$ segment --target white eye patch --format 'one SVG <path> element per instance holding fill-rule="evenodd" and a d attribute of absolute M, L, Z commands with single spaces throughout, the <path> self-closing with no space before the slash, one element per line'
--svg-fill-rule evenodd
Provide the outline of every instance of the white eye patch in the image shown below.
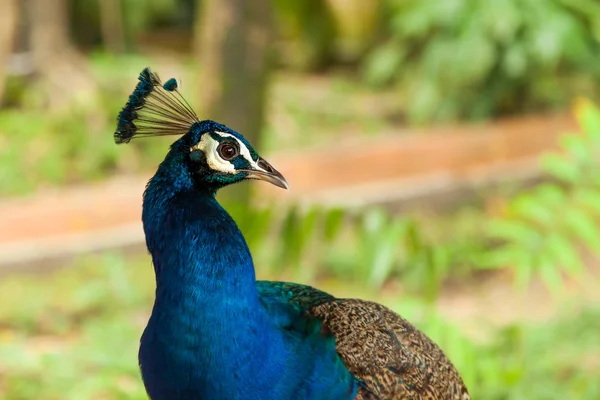
<path fill-rule="evenodd" d="M 220 143 L 216 140 L 212 138 L 210 134 L 203 134 L 201 140 L 190 150 L 200 150 L 204 152 L 208 166 L 212 169 L 224 173 L 235 174 L 236 172 L 234 165 L 229 161 L 223 159 L 219 154 L 217 149 Z M 240 151 L 240 155 L 249 162 L 250 166 L 254 168 L 260 169 L 257 164 L 252 158 L 249 149 L 237 138 L 232 134 L 221 132 L 214 132 L 224 138 L 228 137 L 234 139 L 238 143 Z"/>

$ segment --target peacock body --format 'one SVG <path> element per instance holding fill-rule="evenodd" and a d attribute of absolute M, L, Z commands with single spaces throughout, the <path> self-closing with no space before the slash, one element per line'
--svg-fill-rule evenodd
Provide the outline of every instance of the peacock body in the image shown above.
<path fill-rule="evenodd" d="M 435 344 L 405 320 L 382 305 L 355 299 L 339 299 L 311 287 L 285 282 L 256 281 L 253 260 L 243 236 L 234 221 L 215 199 L 216 191 L 227 185 L 250 179 L 261 179 L 287 189 L 287 182 L 240 134 L 214 121 L 200 120 L 181 96 L 173 79 L 162 84 L 157 75 L 146 69 L 140 74 L 138 85 L 119 115 L 115 141 L 122 144 L 138 136 L 180 135 L 149 182 L 144 194 L 142 218 L 147 246 L 152 257 L 156 278 L 156 294 L 153 309 L 140 343 L 139 362 L 145 387 L 151 400 L 256 399 L 298 400 L 303 399 L 470 399 L 468 393 L 456 369 Z"/>

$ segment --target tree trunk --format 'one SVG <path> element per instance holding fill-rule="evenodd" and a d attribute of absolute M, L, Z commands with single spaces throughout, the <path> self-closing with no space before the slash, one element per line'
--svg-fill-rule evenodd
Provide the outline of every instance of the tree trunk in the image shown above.
<path fill-rule="evenodd" d="M 125 50 L 125 39 L 123 23 L 122 6 L 120 0 L 100 0 L 99 4 L 102 38 L 105 48 L 112 53 L 123 53 Z"/>
<path fill-rule="evenodd" d="M 198 12 L 196 20 L 196 52 L 201 68 L 201 77 L 198 93 L 203 105 L 201 118 L 212 119 L 224 124 L 241 133 L 256 147 L 260 147 L 260 134 L 265 118 L 266 95 L 271 54 L 272 31 L 271 5 L 269 0 L 203 0 L 198 2 Z M 245 184 L 228 189 L 230 195 L 240 201 L 248 201 L 249 185 Z"/>
<path fill-rule="evenodd" d="M 0 0 L 0 81 L 0 104 L 4 98 L 4 94 L 6 79 L 6 66 L 11 55 L 13 49 L 17 25 L 18 5 L 16 0 Z"/>
<path fill-rule="evenodd" d="M 85 59 L 71 46 L 68 29 L 68 5 L 67 0 L 52 0 L 51 6 L 47 0 L 29 0 L 28 7 L 30 22 L 31 46 L 36 73 L 39 79 L 39 94 L 44 101 L 46 106 L 52 110 L 62 110 L 76 103 L 81 106 L 89 105 L 95 103 L 95 84 L 87 72 Z"/>

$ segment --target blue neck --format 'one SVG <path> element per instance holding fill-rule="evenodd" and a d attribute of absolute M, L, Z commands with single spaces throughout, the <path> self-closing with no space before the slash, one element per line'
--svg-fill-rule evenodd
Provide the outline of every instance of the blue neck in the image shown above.
<path fill-rule="evenodd" d="M 231 320 L 221 317 L 226 310 L 250 312 L 257 314 L 253 320 L 261 322 L 264 312 L 260 306 L 255 281 L 255 272 L 251 255 L 244 238 L 234 221 L 216 200 L 214 192 L 197 187 L 184 171 L 174 173 L 172 165 L 162 165 L 158 172 L 150 182 L 145 193 L 142 219 L 148 248 L 152 256 L 156 275 L 156 296 L 154 313 L 162 315 L 168 313 L 184 314 L 194 321 L 196 330 L 208 329 L 211 334 Z M 214 319 L 219 320 L 219 325 L 206 325 Z"/>
<path fill-rule="evenodd" d="M 277 326 L 260 301 L 257 289 L 252 258 L 244 238 L 233 220 L 215 199 L 214 192 L 198 186 L 177 157 L 167 157 L 145 191 L 142 217 L 148 248 L 152 256 L 156 275 L 156 297 L 152 314 L 142 337 L 139 356 L 143 379 L 148 393 L 153 400 L 171 399 L 298 399 L 313 398 L 334 399 L 351 397 L 356 390 L 355 383 L 329 344 L 316 337 L 313 341 L 307 341 Z"/>
<path fill-rule="evenodd" d="M 258 295 L 255 286 L 255 274 L 252 258 L 244 238 L 234 221 L 215 199 L 215 194 L 213 190 L 196 185 L 190 173 L 175 151 L 175 156 L 167 157 L 149 183 L 144 195 L 143 213 L 142 218 L 148 248 L 153 258 L 157 282 L 157 295 L 176 295 L 182 293 L 199 293 L 208 301 L 219 302 L 217 295 L 247 301 L 251 300 L 258 301 Z"/>
<path fill-rule="evenodd" d="M 212 193 L 199 190 L 181 192 L 168 197 L 158 190 L 151 192 L 155 187 L 151 184 L 146 193 L 143 217 L 147 246 L 152 256 L 156 275 L 157 291 L 157 299 L 162 301 L 166 297 L 184 294 L 190 295 L 198 302 L 221 304 L 225 298 L 235 302 L 239 305 L 254 306 L 258 303 L 258 295 L 255 284 L 255 273 L 252 258 L 244 238 L 233 220 L 217 201 Z"/>
<path fill-rule="evenodd" d="M 259 301 L 252 258 L 244 238 L 233 220 L 217 202 L 212 192 L 195 186 L 185 170 L 174 171 L 171 164 L 161 166 L 146 188 L 142 217 L 147 245 L 152 257 L 156 274 L 156 297 L 152 315 L 142 339 L 140 358 L 144 379 L 150 391 L 154 390 L 156 399 L 169 398 L 175 389 L 184 388 L 189 391 L 221 392 L 225 397 L 236 398 L 235 394 L 242 390 L 234 382 L 224 382 L 217 380 L 237 369 L 242 373 L 253 365 L 252 359 L 264 359 L 268 357 L 266 343 L 270 340 L 277 342 L 273 332 L 266 331 L 263 327 L 268 326 L 266 313 Z M 170 394 L 160 395 L 161 389 Z"/>

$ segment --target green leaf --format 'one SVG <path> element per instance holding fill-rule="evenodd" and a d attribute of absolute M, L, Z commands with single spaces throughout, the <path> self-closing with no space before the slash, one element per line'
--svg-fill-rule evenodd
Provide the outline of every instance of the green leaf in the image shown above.
<path fill-rule="evenodd" d="M 340 208 L 333 208 L 335 209 L 330 209 L 325 212 L 324 225 L 324 236 L 326 241 L 330 242 L 336 239 L 343 225 L 345 216 L 345 211 Z"/>
<path fill-rule="evenodd" d="M 552 207 L 559 207 L 564 205 L 566 195 L 562 188 L 555 184 L 546 183 L 542 183 L 536 188 L 534 196 L 544 203 L 544 205 Z"/>
<path fill-rule="evenodd" d="M 567 227 L 570 229 L 571 234 L 581 240 L 587 247 L 590 251 L 597 255 L 600 255 L 600 231 L 597 223 L 592 219 L 583 210 L 572 208 L 565 212 L 564 216 Z"/>
<path fill-rule="evenodd" d="M 591 155 L 589 149 L 589 145 L 583 136 L 579 134 L 569 134 L 567 135 L 563 135 L 561 139 L 561 145 L 567 152 L 570 156 L 569 158 L 571 163 L 581 164 L 587 162 Z"/>
<path fill-rule="evenodd" d="M 540 204 L 540 198 L 535 191 L 529 195 L 520 196 L 514 201 L 511 208 L 515 213 L 518 218 L 523 218 L 536 223 L 545 227 L 551 227 L 555 222 L 556 214 L 552 207 L 547 207 L 543 204 Z"/>
<path fill-rule="evenodd" d="M 515 257 L 515 262 L 513 265 L 513 269 L 515 273 L 515 280 L 514 282 L 517 289 L 522 292 L 526 290 L 530 284 L 532 279 L 535 266 L 534 262 L 533 257 L 528 257 L 530 258 L 520 256 L 520 258 Z"/>
<path fill-rule="evenodd" d="M 509 44 L 508 49 L 509 51 L 519 45 L 519 41 L 514 40 L 520 26 L 522 26 L 522 20 L 521 13 L 514 0 L 504 0 L 504 1 L 496 3 L 494 7 L 483 7 L 482 12 L 485 17 L 485 22 L 489 27 L 490 35 L 498 42 L 502 44 Z"/>
<path fill-rule="evenodd" d="M 481 255 L 478 259 L 478 267 L 482 269 L 491 269 L 514 268 L 519 265 L 533 265 L 533 255 L 518 244 L 510 243 L 489 251 Z"/>
<path fill-rule="evenodd" d="M 584 133 L 590 137 L 600 140 L 600 111 L 597 106 L 596 106 L 588 102 L 583 104 L 580 111 L 577 115 L 577 120 L 582 129 Z"/>
<path fill-rule="evenodd" d="M 582 187 L 578 187 L 576 191 L 573 196 L 574 198 L 574 205 L 582 207 L 591 213 L 593 213 L 596 217 L 600 216 L 600 189 L 594 189 Z"/>
<path fill-rule="evenodd" d="M 546 257 L 542 257 L 539 268 L 540 274 L 542 279 L 547 286 L 554 295 L 560 294 L 564 285 L 563 284 L 563 280 L 560 274 L 560 270 L 551 260 Z"/>
<path fill-rule="evenodd" d="M 549 235 L 546 240 L 546 244 L 545 248 L 548 254 L 548 257 L 551 258 L 556 265 L 573 277 L 578 277 L 585 268 L 585 267 L 574 245 L 567 237 L 555 233 Z"/>
<path fill-rule="evenodd" d="M 297 239 L 299 230 L 300 218 L 297 207 L 293 205 L 286 213 L 282 227 L 281 234 L 282 232 L 282 246 L 281 251 L 284 265 L 290 262 L 296 262 L 300 254 Z"/>
<path fill-rule="evenodd" d="M 403 220 L 396 219 L 386 231 L 379 242 L 373 258 L 369 281 L 370 285 L 377 287 L 381 287 L 392 271 L 400 243 L 400 238 L 405 229 L 405 224 Z"/>
<path fill-rule="evenodd" d="M 364 214 L 362 219 L 363 223 L 363 228 L 367 234 L 376 234 L 381 231 L 386 224 L 388 220 L 387 214 L 380 209 L 375 208 L 369 210 Z"/>
<path fill-rule="evenodd" d="M 552 153 L 542 156 L 541 163 L 543 170 L 559 179 L 569 183 L 576 183 L 580 173 L 578 166 L 568 159 L 561 155 Z"/>
<path fill-rule="evenodd" d="M 300 223 L 300 230 L 298 239 L 299 243 L 299 249 L 300 255 L 304 251 L 309 241 L 315 237 L 316 232 L 316 228 L 318 219 L 321 214 L 321 210 L 317 207 L 313 206 L 306 212 L 301 216 Z"/>
<path fill-rule="evenodd" d="M 507 241 L 507 242 L 518 243 L 522 245 L 526 245 L 540 240 L 541 236 L 540 232 L 529 224 L 523 221 L 517 220 L 506 220 L 496 219 L 488 222 L 487 229 L 489 236 Z"/>
<path fill-rule="evenodd" d="M 374 85 L 380 85 L 390 81 L 401 66 L 405 55 L 402 47 L 398 46 L 394 43 L 390 43 L 375 50 L 367 59 L 364 71 L 364 75 L 367 82 Z"/>
<path fill-rule="evenodd" d="M 519 78 L 525 74 L 527 69 L 528 57 L 526 50 L 523 46 L 518 43 L 516 43 L 508 47 L 506 54 L 504 58 L 502 66 L 508 76 L 512 78 Z"/>
<path fill-rule="evenodd" d="M 269 239 L 269 233 L 274 224 L 274 211 L 273 207 L 266 207 L 261 209 L 250 209 L 245 212 L 246 216 L 244 219 L 244 225 L 240 227 L 249 246 L 252 250 L 257 247 L 266 240 Z"/>

